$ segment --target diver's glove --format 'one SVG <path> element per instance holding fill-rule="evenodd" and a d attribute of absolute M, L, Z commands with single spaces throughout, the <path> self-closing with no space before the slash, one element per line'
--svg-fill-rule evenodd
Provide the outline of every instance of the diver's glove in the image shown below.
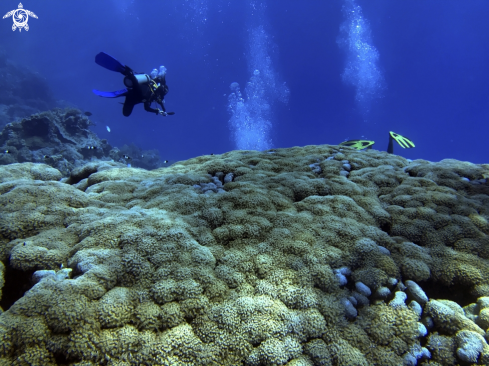
<path fill-rule="evenodd" d="M 158 109 L 158 114 L 163 116 L 167 116 L 167 112 L 163 111 Z"/>

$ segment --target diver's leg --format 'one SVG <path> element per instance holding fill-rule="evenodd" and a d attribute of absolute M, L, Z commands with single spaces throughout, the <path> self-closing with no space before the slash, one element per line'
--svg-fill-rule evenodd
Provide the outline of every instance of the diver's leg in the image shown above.
<path fill-rule="evenodd" d="M 123 108 L 123 115 L 127 117 L 131 115 L 134 105 L 135 104 L 132 104 L 124 103 Z"/>
<path fill-rule="evenodd" d="M 124 102 L 123 109 L 123 115 L 127 117 L 131 115 L 133 109 L 136 104 L 139 103 L 141 98 L 139 98 L 134 89 L 131 89 L 127 94 Z"/>
<path fill-rule="evenodd" d="M 126 97 L 123 107 L 123 115 L 127 117 L 130 116 L 134 107 L 135 103 L 131 100 L 133 98 Z"/>
<path fill-rule="evenodd" d="M 123 74 L 125 76 L 134 75 L 134 73 L 132 69 L 126 65 L 125 65 L 123 70 L 121 70 L 121 74 Z"/>
<path fill-rule="evenodd" d="M 388 153 L 393 154 L 393 142 L 394 140 L 390 134 L 389 135 L 389 141 L 387 151 Z"/>

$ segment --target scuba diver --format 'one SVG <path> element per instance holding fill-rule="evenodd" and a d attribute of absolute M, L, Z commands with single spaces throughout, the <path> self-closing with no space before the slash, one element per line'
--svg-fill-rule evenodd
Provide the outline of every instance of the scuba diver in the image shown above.
<path fill-rule="evenodd" d="M 415 146 L 413 142 L 409 139 L 394 132 L 390 131 L 389 134 L 389 141 L 387 149 L 387 153 L 393 154 L 394 148 L 394 141 L 396 141 L 401 147 L 406 148 L 414 148 Z M 375 142 L 376 141 L 364 140 L 349 140 L 338 144 L 340 145 L 352 147 L 358 150 L 371 149 Z"/>
<path fill-rule="evenodd" d="M 124 84 L 127 88 L 112 92 L 99 91 L 93 88 L 93 93 L 100 96 L 110 98 L 115 98 L 125 96 L 125 101 L 123 104 L 123 116 L 130 116 L 135 105 L 140 103 L 144 103 L 144 109 L 149 112 L 164 116 L 173 115 L 175 112 L 166 112 L 164 101 L 164 97 L 168 92 L 168 87 L 166 84 L 166 68 L 161 65 L 159 71 L 154 68 L 150 75 L 142 73 L 136 73 L 126 65 L 122 65 L 118 60 L 103 52 L 101 52 L 95 56 L 95 62 L 99 65 L 109 70 L 121 73 L 124 77 Z M 152 108 L 151 105 L 154 101 L 162 108 Z"/>

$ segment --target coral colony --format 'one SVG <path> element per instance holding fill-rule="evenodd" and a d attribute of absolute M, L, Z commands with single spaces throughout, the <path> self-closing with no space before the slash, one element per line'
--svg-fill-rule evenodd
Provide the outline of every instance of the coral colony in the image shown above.
<path fill-rule="evenodd" d="M 219 155 L 202 156 L 151 171 L 128 168 L 122 164 L 96 160 L 72 170 L 68 178 L 48 164 L 27 162 L 0 167 L 0 280 L 2 313 L 0 317 L 0 359 L 4 364 L 71 365 L 174 365 L 414 365 L 419 364 L 454 365 L 460 362 L 488 364 L 489 350 L 485 336 L 489 325 L 489 297 L 488 236 L 489 198 L 486 180 L 489 167 L 453 160 L 432 163 L 421 160 L 412 162 L 398 156 L 373 150 L 362 152 L 349 147 L 322 145 L 263 151 L 234 151 Z M 58 113 L 52 117 L 55 122 L 63 115 Z"/>

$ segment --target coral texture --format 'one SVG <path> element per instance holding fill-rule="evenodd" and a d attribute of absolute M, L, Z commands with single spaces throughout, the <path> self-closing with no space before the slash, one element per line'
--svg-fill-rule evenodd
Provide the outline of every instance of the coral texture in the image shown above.
<path fill-rule="evenodd" d="M 151 171 L 129 168 L 116 163 L 95 161 L 71 171 L 68 179 L 49 165 L 28 163 L 0 166 L 0 307 L 0 365 L 349 365 L 454 365 L 458 362 L 486 363 L 489 354 L 487 342 L 489 282 L 489 183 L 489 167 L 450 160 L 437 163 L 409 160 L 373 150 L 363 152 L 326 145 L 265 151 L 233 151 L 222 155 L 202 156 Z"/>

